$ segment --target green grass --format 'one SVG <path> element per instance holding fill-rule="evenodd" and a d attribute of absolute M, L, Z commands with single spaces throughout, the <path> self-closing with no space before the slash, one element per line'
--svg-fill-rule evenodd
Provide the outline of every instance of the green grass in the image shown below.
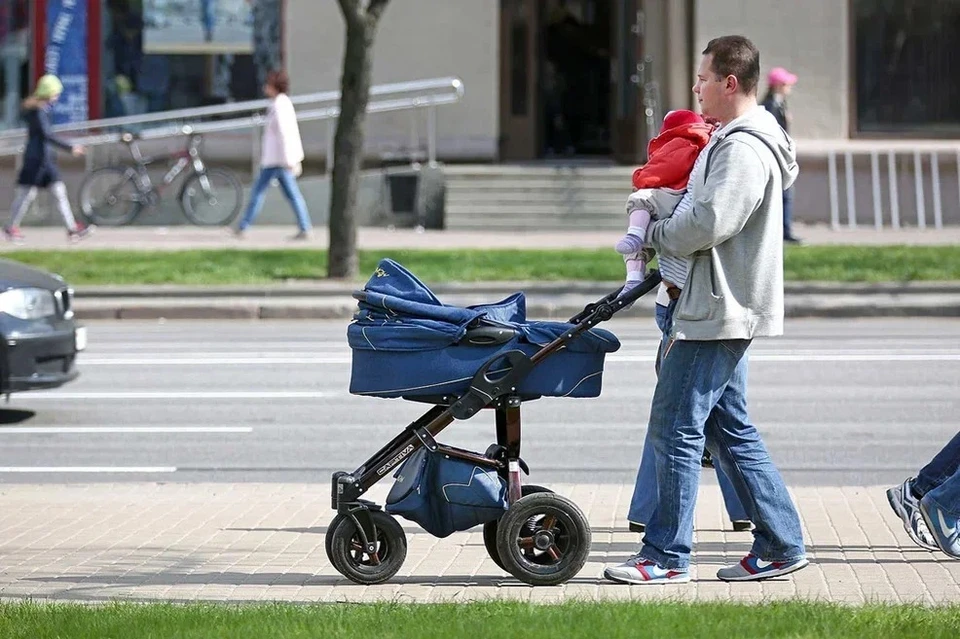
<path fill-rule="evenodd" d="M 314 605 L 114 604 L 102 606 L 20 603 L 0 604 L 0 635 L 6 639 L 95 639 L 156 638 L 199 639 L 293 639 L 347 637 L 405 638 L 570 637 L 600 637 L 608 639 L 623 637 L 717 638 L 762 637 L 776 638 L 833 637 L 882 637 L 938 639 L 955 639 L 960 625 L 960 607 L 879 606 L 845 607 L 830 604 L 791 602 L 758 605 L 613 602 L 546 605 L 500 602 L 467 604 L 407 605 L 395 604 L 351 605 Z"/>
<path fill-rule="evenodd" d="M 262 284 L 287 280 L 317 280 L 326 278 L 327 254 L 324 250 L 236 250 L 225 249 L 164 252 L 110 250 L 96 251 L 47 251 L 21 250 L 6 252 L 3 256 L 59 273 L 74 285 L 117 284 L 168 284 L 197 285 Z M 365 281 L 381 257 L 390 257 L 402 263 L 427 283 L 489 281 L 546 280 L 617 281 L 623 276 L 623 262 L 612 250 L 596 249 L 531 250 L 455 250 L 439 251 L 387 250 L 360 251 L 360 282 Z M 785 276 L 788 281 L 868 282 L 960 281 L 960 246 L 816 246 L 812 247 L 787 247 L 785 258 Z"/>

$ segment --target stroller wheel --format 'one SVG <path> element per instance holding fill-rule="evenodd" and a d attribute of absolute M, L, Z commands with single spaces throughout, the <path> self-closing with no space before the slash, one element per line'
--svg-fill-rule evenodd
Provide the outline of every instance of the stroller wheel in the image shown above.
<path fill-rule="evenodd" d="M 332 544 L 334 532 L 343 520 L 348 519 L 349 518 L 345 515 L 337 513 L 327 528 L 325 536 L 325 549 L 327 558 L 333 563 Z"/>
<path fill-rule="evenodd" d="M 539 493 L 523 497 L 512 505 L 498 523 L 497 548 L 505 569 L 518 579 L 531 585 L 557 585 L 567 582 L 581 570 L 588 558 L 591 541 L 591 530 L 585 515 L 571 500 L 553 493 Z"/>
<path fill-rule="evenodd" d="M 491 558 L 502 570 L 507 571 L 500 557 L 497 547 L 497 540 L 498 522 L 501 520 L 494 520 L 483 525 L 483 539 L 486 550 Z M 531 484 L 526 484 L 521 486 L 521 496 L 524 497 L 531 494 L 540 493 L 550 493 L 554 492 L 545 487 Z M 532 518 L 529 522 L 531 526 L 535 526 L 536 519 Z"/>
<path fill-rule="evenodd" d="M 344 517 L 335 525 L 328 529 L 329 544 L 328 551 L 329 557 L 335 569 L 353 582 L 366 585 L 382 583 L 394 576 L 404 562 L 407 551 L 407 544 L 404 531 L 398 522 L 391 516 L 381 511 L 371 511 L 370 513 L 376 532 L 376 550 L 371 554 L 363 548 L 362 538 L 355 522 L 349 517 Z"/>

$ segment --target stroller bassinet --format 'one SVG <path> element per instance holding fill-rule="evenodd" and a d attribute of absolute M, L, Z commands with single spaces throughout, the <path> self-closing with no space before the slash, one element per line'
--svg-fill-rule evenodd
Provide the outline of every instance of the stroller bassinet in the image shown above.
<path fill-rule="evenodd" d="M 406 399 L 435 405 L 351 473 L 338 471 L 332 477 L 331 503 L 337 513 L 327 529 L 325 550 L 333 566 L 347 578 L 362 584 L 382 583 L 400 570 L 406 555 L 406 534 L 390 512 L 416 522 L 438 538 L 482 523 L 485 548 L 495 564 L 530 585 L 557 585 L 574 577 L 588 559 L 591 538 L 589 523 L 575 503 L 543 487 L 521 483 L 521 471 L 530 472 L 520 456 L 521 429 L 520 408 L 524 401 L 546 396 L 591 398 L 600 395 L 604 356 L 621 346 L 613 333 L 595 327 L 657 286 L 661 277 L 654 271 L 641 285 L 619 298 L 620 289 L 591 304 L 568 322 L 528 321 L 522 292 L 495 303 L 464 307 L 445 306 L 421 281 L 397 262 L 384 258 L 363 289 L 354 294 L 360 305 L 346 333 L 353 357 L 349 392 L 360 395 Z M 434 437 L 456 420 L 468 419 L 484 408 L 494 411 L 497 440 L 483 454 L 439 444 Z M 396 479 L 385 508 L 360 497 L 391 471 Z"/>
<path fill-rule="evenodd" d="M 363 290 L 355 295 L 359 300 L 359 310 L 348 330 L 348 342 L 353 352 L 350 392 L 354 394 L 415 399 L 454 395 L 465 392 L 478 369 L 497 354 L 520 350 L 529 357 L 571 328 L 566 322 L 526 321 L 524 293 L 517 293 L 500 302 L 463 308 L 444 305 L 427 287 L 401 265 L 391 260 L 383 260 Z M 542 396 L 595 397 L 600 394 L 604 355 L 617 350 L 621 344 L 610 331 L 595 328 L 587 331 L 522 379 L 516 392 L 525 399 Z M 506 373 L 505 363 L 488 371 L 494 376 Z"/>

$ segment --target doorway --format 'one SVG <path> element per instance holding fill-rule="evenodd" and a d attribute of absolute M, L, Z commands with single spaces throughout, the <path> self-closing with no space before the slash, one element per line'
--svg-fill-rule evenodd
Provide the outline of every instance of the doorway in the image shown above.
<path fill-rule="evenodd" d="M 612 19 L 609 0 L 545 0 L 543 7 L 541 34 L 541 121 L 543 130 L 540 152 L 543 157 L 568 156 L 609 156 L 611 152 L 610 83 Z"/>
<path fill-rule="evenodd" d="M 640 94 L 643 84 L 638 73 L 638 63 L 644 56 L 643 0 L 500 0 L 500 133 L 499 156 L 501 161 L 524 161 L 554 158 L 576 160 L 612 159 L 618 162 L 633 163 L 642 159 L 646 145 L 643 98 Z"/>

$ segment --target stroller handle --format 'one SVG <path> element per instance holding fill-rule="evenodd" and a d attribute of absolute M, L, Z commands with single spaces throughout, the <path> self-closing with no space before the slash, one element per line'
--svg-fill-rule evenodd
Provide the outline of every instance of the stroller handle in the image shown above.
<path fill-rule="evenodd" d="M 652 270 L 640 284 L 622 296 L 618 297 L 623 289 L 622 287 L 605 296 L 596 302 L 588 304 L 580 313 L 568 320 L 570 324 L 579 324 L 591 316 L 597 321 L 607 321 L 617 312 L 628 306 L 658 286 L 662 280 L 659 270 Z"/>

